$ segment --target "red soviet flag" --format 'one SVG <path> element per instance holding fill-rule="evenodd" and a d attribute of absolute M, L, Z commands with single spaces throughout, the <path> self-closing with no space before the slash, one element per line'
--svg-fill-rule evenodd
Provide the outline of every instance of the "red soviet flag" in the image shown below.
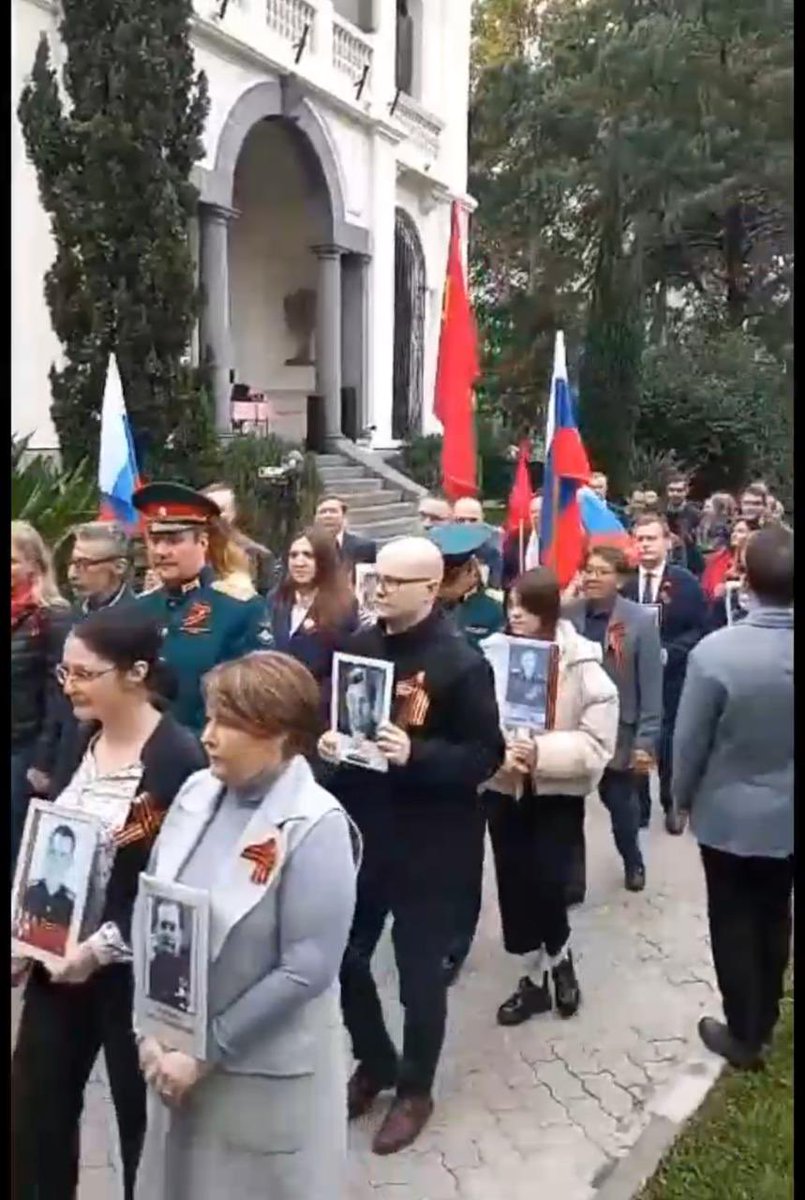
<path fill-rule="evenodd" d="M 520 447 L 513 485 L 509 496 L 506 527 L 508 532 L 516 534 L 520 529 L 528 529 L 530 536 L 531 526 L 530 506 L 533 498 L 528 465 L 530 453 L 530 447 L 528 441 L 523 441 Z"/>
<path fill-rule="evenodd" d="M 466 287 L 460 249 L 458 206 L 454 201 L 451 214 L 451 231 L 447 265 L 433 412 L 443 425 L 442 470 L 443 491 L 449 499 L 477 494 L 476 471 L 476 451 L 473 386 L 479 374 L 476 326 Z"/>

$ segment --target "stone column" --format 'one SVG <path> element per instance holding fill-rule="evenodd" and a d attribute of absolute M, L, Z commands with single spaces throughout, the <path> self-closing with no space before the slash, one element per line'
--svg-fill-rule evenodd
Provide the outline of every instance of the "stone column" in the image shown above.
<path fill-rule="evenodd" d="M 341 432 L 341 355 L 342 339 L 341 250 L 333 245 L 313 247 L 319 263 L 318 275 L 315 342 L 316 374 L 316 393 L 323 397 L 325 409 L 325 433 L 328 438 L 337 437 Z"/>
<path fill-rule="evenodd" d="M 367 367 L 368 281 L 369 256 L 361 254 L 349 254 L 344 257 L 343 263 L 342 286 L 343 291 L 342 302 L 342 353 L 343 387 L 355 387 L 357 392 L 359 436 L 369 423 L 366 391 Z"/>
<path fill-rule="evenodd" d="M 218 432 L 229 432 L 231 428 L 230 397 L 232 380 L 233 358 L 230 318 L 230 304 L 228 230 L 230 221 L 238 215 L 236 211 L 219 205 L 202 203 L 199 210 L 200 238 L 200 282 L 203 294 L 203 304 L 200 320 L 200 358 L 203 363 L 208 353 L 212 356 L 212 376 L 216 424 Z"/>

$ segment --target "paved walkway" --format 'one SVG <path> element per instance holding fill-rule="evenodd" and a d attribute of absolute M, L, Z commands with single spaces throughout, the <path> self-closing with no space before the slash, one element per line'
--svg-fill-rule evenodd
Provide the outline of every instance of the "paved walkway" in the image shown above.
<path fill-rule="evenodd" d="M 495 1009 L 516 984 L 518 964 L 501 950 L 491 860 L 488 865 L 482 921 L 470 960 L 451 994 L 449 1029 L 440 1072 L 435 1117 L 414 1148 L 385 1160 L 372 1155 L 368 1145 L 382 1108 L 351 1129 L 351 1200 L 533 1200 L 537 1195 L 557 1200 L 589 1200 L 613 1162 L 633 1145 L 648 1120 L 647 1101 L 692 1054 L 701 1057 L 695 1022 L 704 1011 L 719 1015 L 707 940 L 703 883 L 697 850 L 691 837 L 673 838 L 664 833 L 658 813 L 647 835 L 648 888 L 641 896 L 626 893 L 603 806 L 588 801 L 588 900 L 572 917 L 574 946 L 584 1003 L 578 1015 L 567 1023 L 552 1015 L 536 1017 L 517 1029 L 504 1030 L 495 1025 Z M 88 1091 L 83 1133 L 80 1200 L 119 1200 L 111 1130 L 113 1118 L 102 1071 L 98 1068 Z M 378 953 L 385 999 L 398 1033 L 401 1025 L 388 939 Z"/>

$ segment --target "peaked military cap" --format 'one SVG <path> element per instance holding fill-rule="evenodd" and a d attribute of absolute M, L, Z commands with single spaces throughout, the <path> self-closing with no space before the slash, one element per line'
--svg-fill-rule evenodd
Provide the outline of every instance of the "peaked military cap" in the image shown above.
<path fill-rule="evenodd" d="M 470 560 L 493 535 L 492 527 L 484 523 L 458 523 L 452 522 L 436 526 L 429 530 L 427 536 L 442 553 L 446 566 L 460 566 Z"/>
<path fill-rule="evenodd" d="M 180 483 L 172 482 L 155 482 L 144 485 L 133 495 L 133 505 L 144 517 L 150 531 L 155 532 L 171 532 L 203 527 L 213 517 L 222 515 L 219 506 L 209 497 Z"/>

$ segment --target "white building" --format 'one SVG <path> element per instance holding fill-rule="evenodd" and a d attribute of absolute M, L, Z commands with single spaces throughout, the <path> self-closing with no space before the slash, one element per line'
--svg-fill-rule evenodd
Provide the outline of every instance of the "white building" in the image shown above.
<path fill-rule="evenodd" d="M 266 396 L 271 427 L 285 437 L 304 436 L 308 395 L 324 396 L 327 434 L 372 431 L 372 446 L 384 449 L 410 432 L 430 428 L 451 200 L 458 200 L 465 218 L 472 204 L 465 191 L 471 0 L 228 0 L 196 0 L 192 37 L 197 64 L 207 75 L 211 100 L 202 161 L 196 171 L 201 203 L 193 236 L 207 303 L 193 350 L 209 345 L 216 363 L 216 402 L 219 424 L 229 429 L 232 383 Z M 42 279 L 54 255 L 47 216 L 39 205 L 35 175 L 13 115 L 12 431 L 32 435 L 32 446 L 48 448 L 57 444 L 49 416 L 49 366 L 60 357 L 43 296 Z M 47 0 L 13 0 L 13 108 L 32 65 L 40 33 L 47 32 L 56 64 L 65 58 L 57 39 L 58 7 Z M 350 403 L 357 406 L 357 418 L 350 424 Z"/>

